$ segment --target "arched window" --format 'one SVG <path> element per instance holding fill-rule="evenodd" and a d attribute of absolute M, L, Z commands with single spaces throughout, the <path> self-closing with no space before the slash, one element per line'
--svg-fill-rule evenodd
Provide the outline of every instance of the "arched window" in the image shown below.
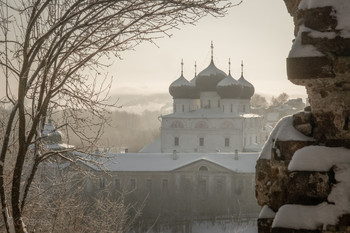
<path fill-rule="evenodd" d="M 180 121 L 175 121 L 171 123 L 171 128 L 184 128 L 184 126 L 182 122 Z"/>
<path fill-rule="evenodd" d="M 201 166 L 199 169 L 199 171 L 208 171 L 208 168 L 205 166 Z"/>
<path fill-rule="evenodd" d="M 200 121 L 195 124 L 195 128 L 208 128 L 208 124 L 204 121 Z"/>
<path fill-rule="evenodd" d="M 225 122 L 221 123 L 220 128 L 223 129 L 230 129 L 234 128 L 234 126 L 232 122 L 228 121 L 223 121 Z"/>

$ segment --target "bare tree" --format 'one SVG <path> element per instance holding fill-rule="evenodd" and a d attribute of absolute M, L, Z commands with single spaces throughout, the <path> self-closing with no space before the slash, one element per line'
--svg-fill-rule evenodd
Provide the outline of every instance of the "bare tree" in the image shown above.
<path fill-rule="evenodd" d="M 289 96 L 289 95 L 283 92 L 284 93 L 282 93 L 278 96 L 276 97 L 272 97 L 271 100 L 271 106 L 278 106 L 283 104 L 288 100 Z"/>
<path fill-rule="evenodd" d="M 168 34 L 171 29 L 177 28 L 183 24 L 192 24 L 206 15 L 222 16 L 232 4 L 227 1 L 213 0 L 161 0 L 155 1 L 137 0 L 0 0 L 0 55 L 1 81 L 5 88 L 6 94 L 0 99 L 11 112 L 1 129 L 0 174 L 0 191 L 2 215 L 7 231 L 19 233 L 27 232 L 22 218 L 27 196 L 39 164 L 56 153 L 42 149 L 42 130 L 48 116 L 58 111 L 64 112 L 64 121 L 62 126 L 69 128 L 85 142 L 92 141 L 98 137 L 90 138 L 85 136 L 84 129 L 97 125 L 102 127 L 96 129 L 96 135 L 100 134 L 108 107 L 114 107 L 107 102 L 110 83 L 109 79 L 99 77 L 98 73 L 111 57 L 120 57 L 123 51 L 132 49 L 143 41 L 153 42 L 157 38 Z M 77 117 L 79 112 L 90 111 L 96 118 L 92 120 Z M 58 155 L 64 157 L 63 153 Z M 100 120 L 97 124 L 96 119 Z"/>
<path fill-rule="evenodd" d="M 251 99 L 251 105 L 254 107 L 260 107 L 267 108 L 268 104 L 268 103 L 265 97 L 259 94 L 254 94 Z"/>

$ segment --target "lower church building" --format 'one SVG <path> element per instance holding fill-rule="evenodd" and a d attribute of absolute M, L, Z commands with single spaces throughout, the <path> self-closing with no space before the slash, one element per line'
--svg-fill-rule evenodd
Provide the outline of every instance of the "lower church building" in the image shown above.
<path fill-rule="evenodd" d="M 152 228 L 153 232 L 162 232 L 165 226 L 170 227 L 173 232 L 192 232 L 193 223 L 200 221 L 209 221 L 241 219 L 255 219 L 260 211 L 255 198 L 255 166 L 260 147 L 263 142 L 261 135 L 262 123 L 262 116 L 250 113 L 250 99 L 254 92 L 254 86 L 243 78 L 243 63 L 241 78 L 237 80 L 214 66 L 213 55 L 210 65 L 189 82 L 182 76 L 170 85 L 169 90 L 174 100 L 172 114 L 162 116 L 161 135 L 156 141 L 146 146 L 138 153 L 123 153 L 115 154 L 96 151 L 91 155 L 73 151 L 71 155 L 77 159 L 76 164 L 94 176 L 85 177 L 87 180 L 84 191 L 87 196 L 92 196 L 96 193 L 103 192 L 110 193 L 114 198 L 125 194 L 125 200 L 130 203 L 144 203 L 142 214 L 134 228 L 134 232 L 146 232 Z M 58 145 L 62 143 L 62 136 L 57 142 L 48 141 Z M 50 128 L 53 133 L 58 130 Z M 69 169 L 68 165 L 63 169 Z"/>

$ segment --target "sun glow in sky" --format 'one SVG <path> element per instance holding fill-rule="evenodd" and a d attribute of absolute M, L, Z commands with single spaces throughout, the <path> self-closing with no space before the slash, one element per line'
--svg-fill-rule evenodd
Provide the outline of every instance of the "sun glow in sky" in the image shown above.
<path fill-rule="evenodd" d="M 171 38 L 163 38 L 156 41 L 157 46 L 147 43 L 138 46 L 135 50 L 122 54 L 123 60 L 115 61 L 109 72 L 114 78 L 112 93 L 117 95 L 125 93 L 136 94 L 141 94 L 159 92 L 167 92 L 170 84 L 181 75 L 181 58 L 184 62 L 184 77 L 189 80 L 193 78 L 195 73 L 194 64 L 197 63 L 197 73 L 206 68 L 210 61 L 210 42 L 214 42 L 214 62 L 217 67 L 227 73 L 229 68 L 228 62 L 231 58 L 231 73 L 237 80 L 240 76 L 242 59 L 244 63 L 244 77 L 255 86 L 256 93 L 272 95 L 277 95 L 284 92 L 293 97 L 297 96 L 306 97 L 306 92 L 304 87 L 294 85 L 287 79 L 286 68 L 286 59 L 292 44 L 294 27 L 292 18 L 288 13 L 283 0 L 244 0 L 242 4 L 229 10 L 228 15 L 222 18 L 214 18 L 209 16 L 201 20 L 196 26 L 190 25 L 181 26 L 180 30 L 173 30 Z"/>

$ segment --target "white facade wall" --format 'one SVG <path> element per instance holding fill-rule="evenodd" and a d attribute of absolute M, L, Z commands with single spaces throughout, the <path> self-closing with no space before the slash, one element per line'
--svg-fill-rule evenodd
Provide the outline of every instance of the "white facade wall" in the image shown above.
<path fill-rule="evenodd" d="M 221 102 L 221 111 L 225 114 L 236 114 L 236 116 L 239 112 L 239 108 L 241 104 L 239 99 L 222 99 Z"/>
<path fill-rule="evenodd" d="M 173 113 L 187 113 L 193 111 L 194 111 L 200 108 L 200 100 L 198 99 L 174 99 L 173 106 Z"/>
<path fill-rule="evenodd" d="M 161 130 L 161 152 L 172 152 L 175 150 L 178 152 L 188 152 L 232 152 L 236 150 L 241 151 L 245 151 L 245 148 L 253 145 L 262 143 L 264 141 L 261 137 L 261 117 L 245 117 L 237 116 L 230 118 L 191 118 L 175 117 L 169 118 L 163 118 Z M 200 138 L 203 138 L 203 145 L 200 145 Z"/>
<path fill-rule="evenodd" d="M 210 109 L 219 109 L 221 105 L 220 100 L 221 102 L 221 99 L 217 92 L 211 92 L 207 91 L 209 92 L 201 92 L 200 95 L 200 100 L 201 108 Z"/>
<path fill-rule="evenodd" d="M 242 117 L 224 118 L 175 118 L 167 118 L 162 120 L 161 137 L 161 152 L 172 152 L 175 150 L 178 152 L 232 152 L 236 150 L 240 151 L 244 151 L 245 147 L 258 143 L 261 143 L 260 130 L 260 117 L 254 117 L 246 118 Z M 203 145 L 200 145 L 200 138 L 203 138 Z"/>
<path fill-rule="evenodd" d="M 239 113 L 250 113 L 251 111 L 250 100 L 244 99 L 240 99 L 239 102 Z"/>

